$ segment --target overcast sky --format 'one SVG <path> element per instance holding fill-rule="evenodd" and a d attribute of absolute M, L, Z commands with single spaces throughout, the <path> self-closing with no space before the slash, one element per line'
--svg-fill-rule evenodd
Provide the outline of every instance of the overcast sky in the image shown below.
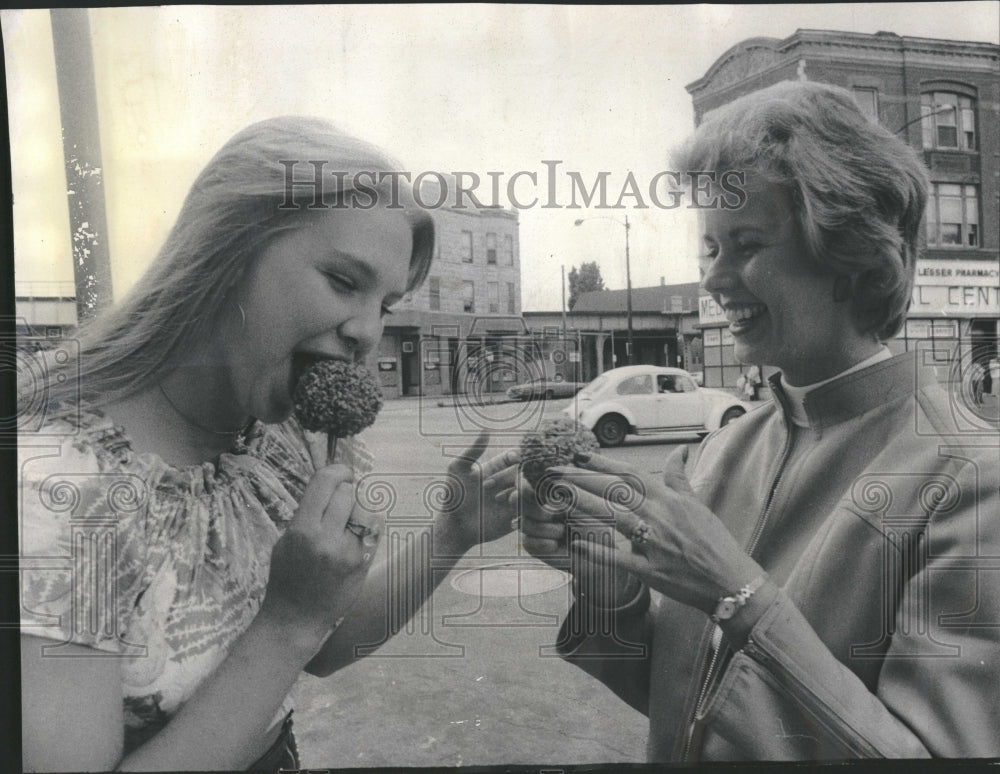
<path fill-rule="evenodd" d="M 545 161 L 560 161 L 559 178 L 574 170 L 587 183 L 606 171 L 611 204 L 631 171 L 642 188 L 658 171 L 669 169 L 668 153 L 693 127 L 691 102 L 686 90 L 732 45 L 754 36 L 786 37 L 801 27 L 1000 43 L 1000 3 L 937 3 L 618 7 L 465 5 L 433 6 L 172 6 L 91 10 L 114 280 L 117 296 L 135 280 L 158 248 L 198 170 L 227 138 L 251 121 L 287 113 L 320 115 L 392 152 L 411 171 L 502 173 L 502 190 L 517 171 L 536 172 L 544 204 Z M 48 13 L 44 11 L 3 11 L 2 19 L 14 164 L 16 263 L 18 281 L 71 279 L 64 179 Z M 624 287 L 624 228 L 608 219 L 573 227 L 573 219 L 590 214 L 630 219 L 633 285 L 696 281 L 694 222 L 687 211 L 624 209 L 604 212 L 534 207 L 520 210 L 523 307 L 527 310 L 559 309 L 561 268 L 596 259 L 609 287 Z M 522 177 L 518 195 L 531 200 L 531 185 Z M 557 203 L 569 204 L 565 187 Z"/>

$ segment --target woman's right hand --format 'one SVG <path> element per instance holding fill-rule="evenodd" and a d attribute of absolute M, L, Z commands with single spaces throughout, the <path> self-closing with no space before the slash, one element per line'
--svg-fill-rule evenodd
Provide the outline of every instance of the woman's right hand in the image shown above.
<path fill-rule="evenodd" d="M 634 598 L 639 588 L 638 580 L 616 562 L 610 560 L 612 556 L 606 552 L 608 561 L 600 566 L 594 559 L 585 562 L 570 553 L 571 549 L 568 543 L 572 530 L 567 522 L 570 510 L 560 508 L 560 503 L 571 506 L 572 499 L 556 483 L 554 496 L 542 504 L 535 489 L 522 477 L 519 488 L 514 498 L 520 523 L 523 547 L 535 557 L 558 569 L 572 571 L 577 596 L 584 589 L 589 590 L 590 602 L 598 606 L 612 608 L 622 605 Z M 542 483 L 541 488 L 548 488 Z"/>
<path fill-rule="evenodd" d="M 376 546 L 366 544 L 346 527 L 356 503 L 352 470 L 345 465 L 335 464 L 319 469 L 307 485 L 294 518 L 272 551 L 270 573 L 265 599 L 260 614 L 319 639 L 317 648 L 351 609 L 363 584 Z"/>

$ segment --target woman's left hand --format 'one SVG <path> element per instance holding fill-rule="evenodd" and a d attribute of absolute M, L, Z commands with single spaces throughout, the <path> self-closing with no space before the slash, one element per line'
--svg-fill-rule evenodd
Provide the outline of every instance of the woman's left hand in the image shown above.
<path fill-rule="evenodd" d="M 680 602 L 711 614 L 721 596 L 733 593 L 764 572 L 744 551 L 718 517 L 697 499 L 684 472 L 688 449 L 684 446 L 668 458 L 662 483 L 649 480 L 630 466 L 596 454 L 577 456 L 576 467 L 562 466 L 550 469 L 574 489 L 576 513 L 612 522 L 617 530 L 631 541 L 631 551 L 616 549 L 612 557 L 619 566 L 633 573 L 650 587 Z M 580 552 L 585 561 L 598 562 L 606 547 L 595 550 L 594 544 L 576 538 L 570 547 Z"/>
<path fill-rule="evenodd" d="M 463 552 L 478 544 L 496 540 L 512 532 L 514 528 L 511 520 L 517 515 L 509 497 L 513 492 L 519 458 L 517 451 L 513 449 L 492 457 L 482 463 L 478 462 L 489 445 L 490 433 L 484 429 L 461 456 L 452 461 L 448 468 L 448 474 L 460 484 L 459 501 L 439 516 L 438 525 L 442 538 Z M 488 478 L 491 485 L 482 486 Z"/>

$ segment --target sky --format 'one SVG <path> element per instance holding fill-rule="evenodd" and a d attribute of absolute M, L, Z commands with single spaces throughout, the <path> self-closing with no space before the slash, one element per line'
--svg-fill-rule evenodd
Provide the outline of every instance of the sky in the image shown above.
<path fill-rule="evenodd" d="M 643 189 L 658 171 L 669 170 L 669 153 L 693 128 L 692 102 L 684 87 L 701 77 L 732 45 L 755 36 L 785 38 L 801 27 L 1000 43 L 1000 2 L 751 5 L 607 6 L 426 5 L 172 6 L 94 9 L 90 11 L 115 295 L 120 297 L 151 261 L 178 211 L 189 184 L 218 147 L 246 124 L 278 114 L 316 114 L 390 151 L 410 172 L 472 172 L 484 180 L 499 173 L 502 191 L 516 172 L 536 173 L 542 201 L 519 210 L 523 309 L 559 310 L 561 270 L 596 260 L 609 288 L 625 287 L 623 218 L 629 217 L 632 286 L 696 281 L 696 222 L 688 210 L 635 209 L 632 197 L 614 210 L 571 209 L 565 175 L 575 171 L 588 186 L 604 171 L 612 205 L 630 172 Z M 15 275 L 17 284 L 72 280 L 58 108 L 48 11 L 0 11 L 6 67 L 15 199 Z M 556 207 L 544 208 L 547 169 L 557 169 Z M 514 192 L 526 204 L 534 195 L 524 175 Z M 596 217 L 576 228 L 575 219 Z"/>

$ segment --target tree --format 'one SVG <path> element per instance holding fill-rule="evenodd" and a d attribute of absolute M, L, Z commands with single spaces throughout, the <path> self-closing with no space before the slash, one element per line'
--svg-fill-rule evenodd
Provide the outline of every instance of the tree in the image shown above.
<path fill-rule="evenodd" d="M 569 290 L 568 309 L 572 310 L 581 293 L 586 292 L 604 290 L 605 286 L 597 262 L 583 262 L 578 271 L 575 266 L 571 268 L 568 276 L 569 280 Z"/>

